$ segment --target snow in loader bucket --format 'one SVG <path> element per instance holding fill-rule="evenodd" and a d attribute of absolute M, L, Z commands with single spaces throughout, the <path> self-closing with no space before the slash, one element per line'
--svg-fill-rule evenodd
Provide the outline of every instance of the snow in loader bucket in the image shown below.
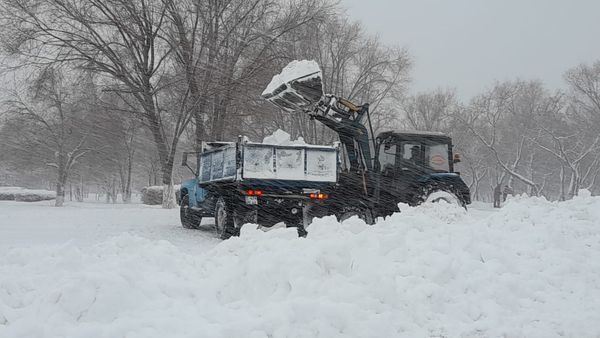
<path fill-rule="evenodd" d="M 291 112 L 303 111 L 311 109 L 313 105 L 319 101 L 323 95 L 322 78 L 322 73 L 319 66 L 315 61 L 304 60 L 300 61 L 296 60 L 291 62 L 283 69 L 281 73 L 274 76 L 269 84 L 263 92 L 262 97 L 284 110 Z"/>

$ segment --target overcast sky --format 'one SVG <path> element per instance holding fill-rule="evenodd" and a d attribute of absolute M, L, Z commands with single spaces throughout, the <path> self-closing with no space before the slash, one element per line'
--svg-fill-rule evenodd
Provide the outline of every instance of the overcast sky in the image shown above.
<path fill-rule="evenodd" d="M 414 62 L 412 74 L 413 82 L 412 91 L 421 91 L 438 87 L 455 87 L 459 97 L 465 100 L 491 86 L 495 80 L 528 79 L 540 79 L 551 89 L 564 87 L 562 75 L 568 69 L 579 64 L 600 60 L 600 0 L 341 0 L 351 16 L 361 21 L 368 32 L 379 35 L 384 42 L 408 47 Z"/>

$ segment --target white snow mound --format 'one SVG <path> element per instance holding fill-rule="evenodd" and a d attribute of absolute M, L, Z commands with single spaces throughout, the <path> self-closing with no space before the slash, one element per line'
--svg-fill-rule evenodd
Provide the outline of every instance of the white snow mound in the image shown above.
<path fill-rule="evenodd" d="M 124 234 L 90 247 L 69 245 L 27 249 L 12 249 L 0 257 L 0 337 L 384 337 L 595 337 L 600 331 L 600 197 L 582 196 L 566 202 L 552 203 L 540 198 L 514 197 L 499 211 L 465 210 L 442 202 L 413 208 L 401 204 L 402 211 L 370 227 L 356 217 L 339 224 L 333 217 L 318 219 L 310 226 L 308 238 L 297 238 L 294 229 L 278 229 L 264 233 L 251 224 L 244 227 L 240 238 L 232 238 L 201 254 L 191 255 L 168 242 Z"/>
<path fill-rule="evenodd" d="M 28 202 L 36 202 L 38 201 L 56 199 L 56 192 L 47 190 L 39 189 L 30 189 L 19 187 L 0 187 L 0 200 L 12 200 Z"/>
<path fill-rule="evenodd" d="M 276 89 L 282 84 L 291 81 L 295 79 L 306 75 L 319 73 L 320 75 L 321 70 L 317 62 L 313 60 L 294 60 L 289 63 L 282 71 L 281 73 L 274 76 L 269 84 L 265 89 L 262 94 L 263 95 L 273 92 Z"/>
<path fill-rule="evenodd" d="M 286 146 L 287 145 L 307 145 L 303 138 L 304 137 L 299 137 L 295 140 L 291 140 L 291 135 L 288 133 L 278 128 L 273 134 L 268 136 L 264 138 L 262 142 L 263 144 L 282 145 Z"/>

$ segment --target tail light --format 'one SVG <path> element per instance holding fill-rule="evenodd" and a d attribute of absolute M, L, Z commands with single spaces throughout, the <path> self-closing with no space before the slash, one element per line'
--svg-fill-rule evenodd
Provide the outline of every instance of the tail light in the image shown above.
<path fill-rule="evenodd" d="M 254 189 L 247 189 L 245 192 L 246 195 L 251 196 L 259 196 L 259 197 L 263 195 L 263 191 L 262 190 Z"/>
<path fill-rule="evenodd" d="M 309 196 L 310 199 L 327 199 L 328 197 L 328 195 L 324 193 L 320 193 L 320 192 L 318 193 L 310 193 Z"/>

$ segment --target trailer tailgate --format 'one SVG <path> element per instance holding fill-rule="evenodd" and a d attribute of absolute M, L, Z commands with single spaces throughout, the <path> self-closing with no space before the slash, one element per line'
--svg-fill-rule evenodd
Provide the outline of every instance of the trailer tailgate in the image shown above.
<path fill-rule="evenodd" d="M 275 145 L 252 143 L 248 143 L 243 146 L 242 173 L 242 179 L 259 179 L 285 181 L 306 181 L 335 183 L 337 180 L 337 174 L 338 156 L 337 149 L 333 147 L 309 146 L 300 145 L 288 146 Z"/>

